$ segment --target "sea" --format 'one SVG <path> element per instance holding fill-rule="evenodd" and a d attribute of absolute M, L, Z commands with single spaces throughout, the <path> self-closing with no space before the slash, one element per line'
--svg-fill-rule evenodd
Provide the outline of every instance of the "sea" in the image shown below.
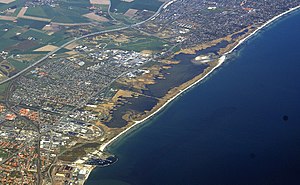
<path fill-rule="evenodd" d="M 119 161 L 110 166 L 93 170 L 85 185 L 92 185 L 300 185 L 300 10 L 282 18 L 261 31 L 238 48 L 229 58 L 223 66 L 214 72 L 205 80 L 175 100 L 156 116 L 109 147 L 109 151 L 118 157 Z"/>

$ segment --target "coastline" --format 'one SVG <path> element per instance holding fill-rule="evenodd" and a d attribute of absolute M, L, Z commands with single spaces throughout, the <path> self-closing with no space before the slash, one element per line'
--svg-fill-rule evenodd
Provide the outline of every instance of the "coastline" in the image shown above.
<path fill-rule="evenodd" d="M 257 28 L 251 33 L 244 38 L 238 41 L 236 45 L 228 51 L 223 54 L 218 60 L 218 63 L 199 79 L 194 82 L 183 89 L 178 91 L 178 93 L 169 99 L 165 102 L 156 110 L 152 113 L 146 117 L 139 121 L 135 121 L 134 123 L 114 137 L 101 145 L 99 149 L 102 152 L 106 150 L 108 146 L 109 146 L 119 139 L 119 138 L 123 136 L 129 131 L 135 127 L 146 121 L 150 119 L 162 110 L 174 100 L 185 92 L 189 90 L 193 87 L 198 84 L 206 78 L 217 69 L 226 61 L 227 55 L 233 52 L 234 51 L 241 45 L 264 28 L 268 26 L 272 23 L 277 20 L 283 16 L 295 11 L 296 10 L 300 9 L 300 5 L 299 5 L 284 12 L 276 16 L 275 16 Z M 86 177 L 84 182 L 87 180 L 92 170 L 90 170 Z M 93 169 L 96 167 L 92 168 Z"/>
<path fill-rule="evenodd" d="M 290 9 L 274 17 L 260 26 L 250 34 L 244 38 L 239 41 L 232 49 L 227 52 L 224 53 L 218 60 L 218 64 L 215 66 L 201 78 L 184 89 L 179 91 L 179 93 L 178 93 L 167 101 L 158 109 L 149 115 L 145 118 L 139 121 L 135 121 L 135 123 L 121 132 L 110 140 L 100 146 L 100 151 L 102 151 L 102 152 L 110 145 L 120 137 L 127 132 L 141 123 L 146 121 L 151 118 L 159 112 L 175 99 L 182 94 L 188 90 L 202 81 L 218 68 L 223 64 L 226 60 L 227 55 L 231 53 L 235 50 L 246 41 L 262 29 L 281 17 L 294 11 L 300 8 L 300 5 L 298 6 Z"/>

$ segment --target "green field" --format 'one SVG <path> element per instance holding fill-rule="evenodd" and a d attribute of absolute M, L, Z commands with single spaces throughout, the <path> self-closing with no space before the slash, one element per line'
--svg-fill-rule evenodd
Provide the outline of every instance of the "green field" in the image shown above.
<path fill-rule="evenodd" d="M 89 19 L 86 18 L 81 15 L 83 15 L 89 13 L 89 9 L 92 5 L 87 1 L 66 0 L 63 0 L 59 2 L 59 6 L 52 7 L 47 5 L 42 6 L 30 7 L 28 9 L 25 15 L 30 16 L 46 18 L 52 19 L 53 22 L 66 23 L 76 23 L 89 22 Z"/>
<path fill-rule="evenodd" d="M 111 7 L 111 11 L 117 13 L 124 13 L 129 9 L 147 10 L 152 11 L 157 11 L 159 7 L 163 4 L 161 1 L 155 0 L 135 0 L 132 2 L 125 2 L 121 0 L 111 0 L 112 5 Z M 118 11 L 115 11 L 116 10 Z"/>
<path fill-rule="evenodd" d="M 109 44 L 108 43 L 107 49 L 117 49 L 133 51 L 139 52 L 145 50 L 161 51 L 166 49 L 167 42 L 161 40 L 161 39 L 154 37 L 146 37 L 144 38 L 140 38 L 132 39 L 130 42 L 126 43 L 117 43 L 117 44 L 113 42 Z"/>
<path fill-rule="evenodd" d="M 40 30 L 41 29 L 46 25 L 50 23 L 48 22 L 33 20 L 19 18 L 17 24 L 18 26 L 23 27 L 38 29 Z"/>
<path fill-rule="evenodd" d="M 18 43 L 18 41 L 10 39 L 5 39 L 1 38 L 0 47 L 0 51 L 2 51 L 9 47 L 10 46 Z"/>
<path fill-rule="evenodd" d="M 1 31 L 4 33 L 0 35 L 2 36 L 1 37 L 5 39 L 9 39 L 17 35 L 17 33 L 22 33 L 25 31 L 22 28 L 18 27 L 14 27 L 11 25 L 3 25 L 5 26 L 0 26 L 0 27 L 4 27 L 3 28 Z M 8 31 L 4 31 L 4 29 L 8 29 Z"/>
<path fill-rule="evenodd" d="M 6 88 L 7 88 L 9 84 L 7 83 L 3 83 L 5 84 L 1 84 L 0 87 L 0 94 L 1 96 L 4 92 L 5 94 Z M 1 153 L 1 149 L 0 151 Z"/>
<path fill-rule="evenodd" d="M 8 4 L 0 4 L 0 12 L 5 10 L 9 8 L 13 9 L 14 8 L 19 8 L 24 6 L 26 1 L 27 0 L 17 0 L 13 2 Z"/>
<path fill-rule="evenodd" d="M 32 7 L 28 7 L 27 12 L 26 10 L 25 16 L 30 16 L 44 18 L 53 19 L 51 20 L 55 22 L 66 23 L 76 23 L 89 22 L 90 20 L 82 16 L 83 15 L 89 13 L 89 8 L 92 7 L 92 6 L 88 0 L 80 0 L 82 1 L 74 0 L 61 0 L 57 2 L 59 3 L 59 5 L 53 6 L 45 5 Z M 21 8 L 25 6 L 25 4 L 26 0 L 15 0 L 17 1 L 7 4 L 1 4 L 0 2 L 0 14 L 3 15 L 1 12 L 3 11 L 3 12 L 8 9 L 16 9 L 16 11 L 10 15 L 13 16 L 17 16 Z"/>
<path fill-rule="evenodd" d="M 41 43 L 46 44 L 52 39 L 55 37 L 51 36 L 50 36 L 46 34 L 41 31 L 33 29 L 31 29 L 26 32 L 20 35 L 21 38 L 25 39 L 29 39 L 31 37 L 35 39 L 37 41 Z"/>
<path fill-rule="evenodd" d="M 37 7 L 29 7 L 27 10 L 25 15 L 28 16 L 30 16 L 39 17 L 53 19 L 51 18 L 55 17 L 55 11 L 53 11 L 53 8 L 49 6 L 41 6 Z"/>
<path fill-rule="evenodd" d="M 117 20 L 123 23 L 128 24 L 133 24 L 139 22 L 139 20 L 134 19 L 124 16 L 124 14 L 113 13 L 113 14 L 112 16 Z"/>
<path fill-rule="evenodd" d="M 9 60 L 9 61 L 11 65 L 13 65 L 17 70 L 21 70 L 29 66 L 29 64 L 24 63 L 26 62 L 22 62 L 12 59 Z"/>

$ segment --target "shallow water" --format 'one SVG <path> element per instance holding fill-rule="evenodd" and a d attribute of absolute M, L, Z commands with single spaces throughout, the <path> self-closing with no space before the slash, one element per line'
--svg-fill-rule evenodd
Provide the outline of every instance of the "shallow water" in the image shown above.
<path fill-rule="evenodd" d="M 86 184 L 117 185 L 125 184 L 140 185 L 229 185 L 278 184 L 300 184 L 299 176 L 300 172 L 300 73 L 300 14 L 299 12 L 282 19 L 272 25 L 244 44 L 237 57 L 228 61 L 222 68 L 215 72 L 208 79 L 179 98 L 160 114 L 125 138 L 113 145 L 110 150 L 119 157 L 119 161 L 110 167 L 94 169 Z"/>

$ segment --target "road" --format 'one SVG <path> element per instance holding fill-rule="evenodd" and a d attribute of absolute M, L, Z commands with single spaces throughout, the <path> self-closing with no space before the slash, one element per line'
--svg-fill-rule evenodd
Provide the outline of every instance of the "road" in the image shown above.
<path fill-rule="evenodd" d="M 63 48 L 72 43 L 84 38 L 101 34 L 113 32 L 124 30 L 129 28 L 129 26 L 127 26 L 123 27 L 114 29 L 101 31 L 92 33 L 79 37 L 74 38 L 73 40 L 69 41 L 66 43 L 62 45 L 56 49 L 50 52 L 40 59 L 34 63 L 24 69 L 18 73 L 0 82 L 0 85 L 10 81 L 16 78 L 30 69 L 35 66 L 42 62 Z"/>
<path fill-rule="evenodd" d="M 112 15 L 110 10 L 112 5 L 111 0 L 109 3 L 108 11 L 107 9 L 108 14 L 110 17 L 112 19 L 117 22 L 119 21 L 115 19 Z"/>
<path fill-rule="evenodd" d="M 171 1 L 166 1 L 168 2 L 163 3 L 157 11 L 149 18 L 141 22 L 130 25 L 125 25 L 121 27 L 113 29 L 100 31 L 74 38 L 74 39 L 67 42 L 56 49 L 48 53 L 43 57 L 24 69 L 22 70 L 18 73 L 8 78 L 1 81 L 0 85 L 8 82 L 15 79 L 21 75 L 25 73 L 35 66 L 41 63 L 54 54 L 68 45 L 79 40 L 93 36 L 102 34 L 125 30 L 127 29 L 134 28 L 151 20 L 157 16 L 159 15 L 165 5 Z M 41 184 L 41 179 L 40 148 L 40 142 L 41 138 L 40 137 L 41 135 L 39 126 L 38 126 L 34 124 L 35 127 L 37 127 L 38 133 L 38 157 L 39 159 L 37 164 L 39 169 L 38 172 L 37 176 L 38 180 L 37 184 Z M 86 102 L 82 102 L 79 106 L 70 111 L 60 119 L 60 120 L 66 117 L 75 110 L 79 107 L 84 106 Z M 51 165 L 47 172 L 51 182 L 52 182 L 51 171 L 51 170 L 57 159 L 56 157 L 56 159 Z M 122 74 L 113 80 L 108 85 L 108 86 L 113 83 L 118 79 L 128 72 L 128 71 Z M 21 117 L 18 113 L 14 112 L 16 113 L 18 117 Z M 10 159 L 10 158 L 14 156 L 10 156 L 6 161 Z M 97 92 L 105 90 L 104 88 Z M 8 103 L 8 100 L 6 100 L 6 103 Z M 136 69 L 131 69 L 134 70 Z"/>
<path fill-rule="evenodd" d="M 89 37 L 106 33 L 114 32 L 123 30 L 131 28 L 137 27 L 140 25 L 145 23 L 158 16 L 161 11 L 163 10 L 164 6 L 171 3 L 176 1 L 174 0 L 170 1 L 167 1 L 161 5 L 159 9 L 155 12 L 156 13 L 147 19 L 138 23 L 133 24 L 131 25 L 127 25 L 122 27 L 109 30 L 105 30 L 84 35 L 80 37 L 77 37 L 70 41 L 62 45 L 56 49 L 50 52 L 43 57 L 37 61 L 19 72 L 12 76 L 1 81 L 0 84 L 0 85 L 10 81 L 16 78 L 30 69 L 35 66 L 42 62 L 63 48 L 72 43 L 85 38 Z"/>
<path fill-rule="evenodd" d="M 171 1 L 167 1 L 163 3 L 155 13 L 155 14 L 150 17 L 147 19 L 138 23 L 133 24 L 129 27 L 135 27 L 145 23 L 153 19 L 159 15 L 159 14 L 164 8 L 167 4 L 169 5 L 176 1 L 177 0 L 173 0 Z"/>

